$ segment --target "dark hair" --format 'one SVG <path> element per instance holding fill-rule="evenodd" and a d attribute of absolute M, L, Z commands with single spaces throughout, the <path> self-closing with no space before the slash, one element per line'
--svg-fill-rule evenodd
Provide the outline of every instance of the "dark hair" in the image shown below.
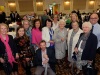
<path fill-rule="evenodd" d="M 32 29 L 35 28 L 36 28 L 35 23 L 39 21 L 40 23 L 40 25 L 39 30 L 42 31 L 42 29 L 41 20 L 39 19 L 35 19 L 33 23 L 33 25 Z"/>
<path fill-rule="evenodd" d="M 19 29 L 23 28 L 24 29 L 24 33 L 23 38 L 24 36 L 25 40 L 28 40 L 29 39 L 25 32 L 25 30 L 23 26 L 19 26 L 16 31 L 16 38 L 19 38 L 19 34 L 18 33 Z"/>
<path fill-rule="evenodd" d="M 51 22 L 51 26 L 52 28 L 53 24 L 51 20 L 49 19 L 48 18 L 45 22 L 45 27 L 48 20 L 48 22 Z"/>
<path fill-rule="evenodd" d="M 46 41 L 45 40 L 41 40 L 39 44 L 40 46 L 41 43 L 45 43 L 46 45 Z"/>

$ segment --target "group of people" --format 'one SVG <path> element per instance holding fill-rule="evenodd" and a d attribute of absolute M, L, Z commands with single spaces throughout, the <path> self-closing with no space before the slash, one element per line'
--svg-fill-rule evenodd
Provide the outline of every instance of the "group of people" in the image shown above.
<path fill-rule="evenodd" d="M 19 26 L 16 31 L 16 38 L 15 36 L 14 40 L 12 36 L 7 34 L 9 30 L 9 28 L 6 24 L 2 23 L 0 25 L 0 69 L 3 69 L 6 75 L 18 75 L 19 63 L 20 63 L 26 74 L 27 75 L 32 75 L 31 67 L 36 66 L 35 75 L 40 75 L 44 73 L 44 74 L 49 75 L 63 75 L 61 74 L 65 71 L 64 70 L 63 66 L 67 64 L 66 60 L 67 54 L 68 56 L 68 61 L 70 62 L 69 67 L 72 67 L 73 63 L 75 63 L 77 70 L 76 74 L 78 75 L 83 69 L 82 67 L 88 64 L 95 66 L 95 60 L 97 49 L 99 53 L 100 43 L 100 26 L 98 23 L 99 18 L 97 14 L 95 13 L 92 14 L 91 13 L 89 22 L 85 22 L 83 23 L 78 19 L 78 15 L 76 13 L 72 13 L 71 16 L 71 22 L 68 29 L 67 27 L 66 29 L 66 24 L 65 20 L 61 19 L 58 22 L 58 16 L 56 15 L 54 15 L 53 19 L 45 18 L 46 19 L 44 23 L 42 20 L 43 16 L 42 15 L 41 20 L 39 19 L 34 19 L 33 26 L 31 26 L 29 21 L 28 21 L 27 17 L 24 16 L 24 20 L 22 21 L 22 25 Z M 83 73 L 85 75 L 86 75 L 84 71 Z M 56 69 L 59 68 L 59 71 Z M 68 50 L 68 54 L 67 53 Z"/>

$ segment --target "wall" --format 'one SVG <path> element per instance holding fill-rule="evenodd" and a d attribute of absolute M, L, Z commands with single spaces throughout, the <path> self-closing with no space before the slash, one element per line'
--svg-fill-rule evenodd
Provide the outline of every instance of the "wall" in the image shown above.
<path fill-rule="evenodd" d="M 90 12 L 97 9 L 98 8 L 100 7 L 97 5 L 100 5 L 100 0 L 94 0 L 95 2 L 92 6 L 89 4 L 90 0 L 5 0 L 5 3 L 4 0 L 0 0 L 0 5 L 4 5 L 5 9 L 5 11 L 7 14 L 8 15 L 9 15 L 11 10 L 17 10 L 19 14 L 23 15 L 26 14 L 27 14 L 33 11 L 37 13 L 38 14 L 43 14 L 43 10 L 45 10 L 45 9 L 49 8 L 49 4 L 56 3 L 60 5 L 60 12 L 69 13 L 74 9 L 80 9 L 82 13 L 84 10 L 86 12 Z M 10 3 L 11 3 L 12 2 L 16 4 L 15 7 L 11 7 L 7 4 Z M 71 2 L 68 4 L 70 5 L 65 5 L 67 4 L 63 3 L 67 1 Z M 37 3 L 36 2 L 38 2 L 38 6 Z M 39 3 L 40 2 L 42 3 Z"/>

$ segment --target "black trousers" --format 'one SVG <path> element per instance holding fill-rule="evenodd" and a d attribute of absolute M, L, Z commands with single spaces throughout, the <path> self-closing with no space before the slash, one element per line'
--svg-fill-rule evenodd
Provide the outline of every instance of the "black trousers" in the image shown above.
<path fill-rule="evenodd" d="M 9 62 L 5 63 L 7 62 L 4 63 L 0 63 L 1 69 L 3 69 L 6 75 L 11 75 L 12 71 L 12 66 Z"/>

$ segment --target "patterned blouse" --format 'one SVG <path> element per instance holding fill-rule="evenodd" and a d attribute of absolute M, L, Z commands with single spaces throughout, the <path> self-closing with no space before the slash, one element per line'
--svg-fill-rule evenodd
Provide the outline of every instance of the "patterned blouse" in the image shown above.
<path fill-rule="evenodd" d="M 26 58 L 31 58 L 32 57 L 32 53 L 30 49 L 30 42 L 29 38 L 23 37 L 18 37 L 20 38 L 16 38 L 14 39 L 17 46 L 18 51 L 20 58 L 23 58 L 21 59 Z"/>

